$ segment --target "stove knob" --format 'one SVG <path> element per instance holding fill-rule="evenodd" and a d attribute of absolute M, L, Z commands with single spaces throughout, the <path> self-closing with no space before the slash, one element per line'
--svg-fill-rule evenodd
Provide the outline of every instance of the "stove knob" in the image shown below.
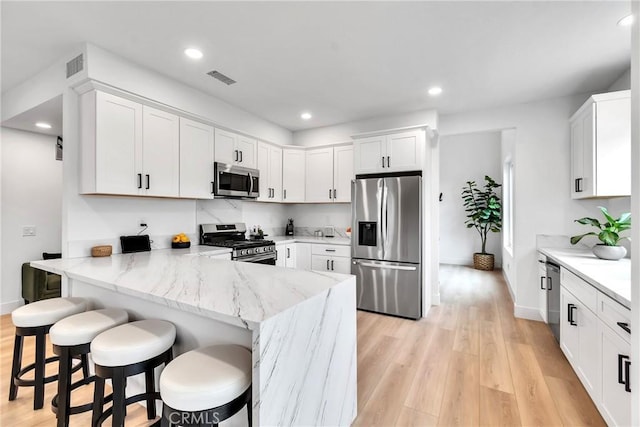
<path fill-rule="evenodd" d="M 245 249 L 241 250 L 240 251 L 240 255 L 245 255 L 247 254 L 247 250 Z"/>

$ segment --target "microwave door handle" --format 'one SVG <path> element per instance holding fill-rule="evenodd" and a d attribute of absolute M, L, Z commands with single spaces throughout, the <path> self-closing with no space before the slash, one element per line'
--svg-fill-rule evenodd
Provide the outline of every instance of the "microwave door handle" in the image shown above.
<path fill-rule="evenodd" d="M 249 173 L 248 176 L 250 185 L 249 186 L 249 190 L 248 195 L 251 195 L 253 191 L 253 179 L 251 173 Z"/>

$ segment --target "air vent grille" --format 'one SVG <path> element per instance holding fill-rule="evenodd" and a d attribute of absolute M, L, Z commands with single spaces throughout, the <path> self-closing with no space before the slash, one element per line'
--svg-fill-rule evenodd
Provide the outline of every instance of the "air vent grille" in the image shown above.
<path fill-rule="evenodd" d="M 83 54 L 80 54 L 80 55 L 70 61 L 66 64 L 66 77 L 68 78 L 74 75 L 83 70 Z"/>
<path fill-rule="evenodd" d="M 236 81 L 223 74 L 216 70 L 214 70 L 207 73 L 210 76 L 228 85 L 232 85 L 232 84 L 236 83 Z"/>

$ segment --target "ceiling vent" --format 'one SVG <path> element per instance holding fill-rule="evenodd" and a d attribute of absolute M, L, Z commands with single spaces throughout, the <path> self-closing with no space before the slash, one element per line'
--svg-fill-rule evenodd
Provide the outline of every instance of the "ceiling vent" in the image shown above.
<path fill-rule="evenodd" d="M 218 71 L 214 70 L 207 73 L 210 76 L 218 80 L 227 85 L 231 85 L 235 83 L 236 83 L 236 81 L 221 73 Z"/>
<path fill-rule="evenodd" d="M 68 78 L 74 75 L 83 70 L 83 54 L 80 54 L 75 58 L 70 61 L 66 64 L 66 77 Z"/>

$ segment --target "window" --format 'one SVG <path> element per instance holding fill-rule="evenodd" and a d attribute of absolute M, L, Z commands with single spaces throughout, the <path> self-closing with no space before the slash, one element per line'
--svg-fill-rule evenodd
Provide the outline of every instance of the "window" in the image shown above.
<path fill-rule="evenodd" d="M 514 165 L 510 157 L 504 164 L 503 173 L 503 247 L 513 256 L 513 224 L 514 188 Z"/>

